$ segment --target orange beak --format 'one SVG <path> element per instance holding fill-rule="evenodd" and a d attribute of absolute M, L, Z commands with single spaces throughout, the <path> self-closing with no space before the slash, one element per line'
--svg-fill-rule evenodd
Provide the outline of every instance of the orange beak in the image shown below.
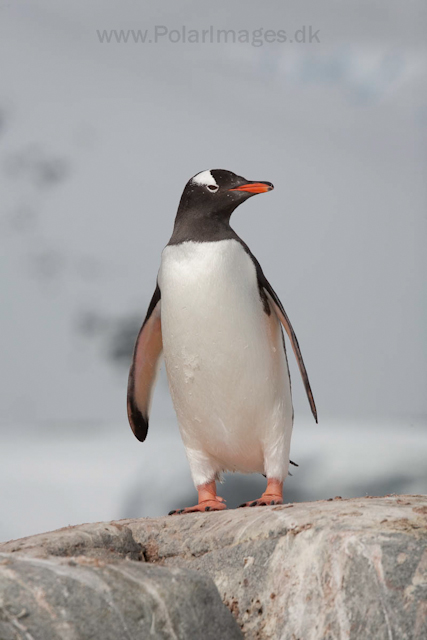
<path fill-rule="evenodd" d="M 272 184 L 267 182 L 250 182 L 243 185 L 229 190 L 234 191 L 241 191 L 255 194 L 267 192 L 274 188 Z"/>

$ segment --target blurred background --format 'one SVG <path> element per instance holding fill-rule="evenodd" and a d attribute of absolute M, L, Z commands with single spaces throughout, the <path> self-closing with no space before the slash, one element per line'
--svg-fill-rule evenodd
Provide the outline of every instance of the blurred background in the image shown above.
<path fill-rule="evenodd" d="M 208 168 L 226 168 L 250 179 L 272 181 L 277 189 L 266 197 L 252 199 L 233 214 L 233 226 L 256 254 L 296 328 L 318 407 L 320 425 L 315 425 L 291 354 L 295 418 L 291 456 L 299 465 L 285 484 L 286 501 L 352 496 L 427 492 L 426 187 L 427 88 L 426 4 L 421 0 L 404 3 L 397 0 L 226 2 L 118 0 L 25 0 L 0 0 L 0 226 L 1 266 L 0 541 L 80 522 L 165 514 L 170 509 L 195 503 L 195 494 L 163 372 L 156 390 L 148 439 L 142 445 L 132 436 L 125 413 L 126 383 L 133 343 L 154 288 L 161 250 L 169 238 L 182 189 L 191 175 Z M 263 477 L 228 475 L 221 491 L 231 507 L 255 497 L 264 489 Z M 183 42 L 185 30 L 214 30 L 214 42 Z M 286 30 L 287 42 L 267 42 L 266 30 Z M 245 42 L 233 42 L 232 34 L 215 39 L 220 29 L 231 30 Z"/>

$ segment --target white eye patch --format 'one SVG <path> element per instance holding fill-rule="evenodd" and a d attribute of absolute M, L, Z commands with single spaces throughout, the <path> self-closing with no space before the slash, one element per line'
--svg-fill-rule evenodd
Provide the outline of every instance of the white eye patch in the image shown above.
<path fill-rule="evenodd" d="M 209 186 L 216 187 L 216 191 L 219 187 L 209 170 L 205 171 L 201 172 L 192 178 L 192 182 L 199 185 L 211 187 Z"/>

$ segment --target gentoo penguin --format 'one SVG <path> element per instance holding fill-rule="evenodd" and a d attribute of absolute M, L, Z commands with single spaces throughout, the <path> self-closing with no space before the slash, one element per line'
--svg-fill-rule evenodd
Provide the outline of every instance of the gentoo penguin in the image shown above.
<path fill-rule="evenodd" d="M 251 251 L 230 226 L 230 216 L 237 207 L 253 195 L 270 191 L 274 186 L 268 182 L 253 182 L 226 170 L 205 170 L 192 177 L 186 185 L 180 201 L 171 238 L 163 251 L 156 288 L 137 339 L 129 377 L 128 394 L 128 416 L 134 435 L 143 442 L 147 435 L 151 399 L 162 353 L 164 357 L 171 394 L 194 483 L 198 492 L 198 505 L 171 513 L 184 513 L 226 509 L 225 501 L 216 493 L 216 482 L 224 471 L 265 474 L 268 487 L 260 498 L 241 506 L 280 504 L 283 500 L 283 483 L 288 473 L 290 445 L 293 422 L 291 387 L 282 325 L 287 333 L 297 360 L 313 415 L 317 423 L 316 407 L 298 342 L 286 312 Z"/>

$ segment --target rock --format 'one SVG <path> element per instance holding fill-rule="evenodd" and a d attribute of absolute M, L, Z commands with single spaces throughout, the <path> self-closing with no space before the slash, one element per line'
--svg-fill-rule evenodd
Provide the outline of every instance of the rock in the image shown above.
<path fill-rule="evenodd" d="M 45 640 L 76 639 L 129 640 L 151 638 L 160 640 L 179 639 L 238 640 L 243 636 L 232 615 L 223 604 L 211 579 L 203 574 L 185 569 L 159 567 L 130 561 L 107 564 L 96 558 L 78 557 L 71 560 L 26 558 L 18 555 L 0 554 L 0 640 Z"/>
<path fill-rule="evenodd" d="M 82 555 L 102 560 L 106 562 L 125 559 L 140 561 L 144 561 L 143 548 L 134 538 L 130 527 L 119 522 L 98 523 L 67 527 L 53 532 L 31 536 L 31 537 L 5 543 L 0 543 L 0 551 L 12 552 L 23 551 L 28 556 L 46 558 L 50 556 L 69 557 Z"/>
<path fill-rule="evenodd" d="M 0 551 L 9 553 L 11 557 L 71 556 L 75 553 L 107 563 L 116 562 L 121 566 L 184 568 L 194 570 L 213 579 L 223 600 L 238 621 L 247 639 L 315 640 L 319 639 L 396 640 L 427 639 L 427 496 L 389 496 L 381 498 L 342 499 L 220 512 L 83 525 L 0 545 Z M 145 564 L 137 563 L 138 558 L 145 560 Z"/>

